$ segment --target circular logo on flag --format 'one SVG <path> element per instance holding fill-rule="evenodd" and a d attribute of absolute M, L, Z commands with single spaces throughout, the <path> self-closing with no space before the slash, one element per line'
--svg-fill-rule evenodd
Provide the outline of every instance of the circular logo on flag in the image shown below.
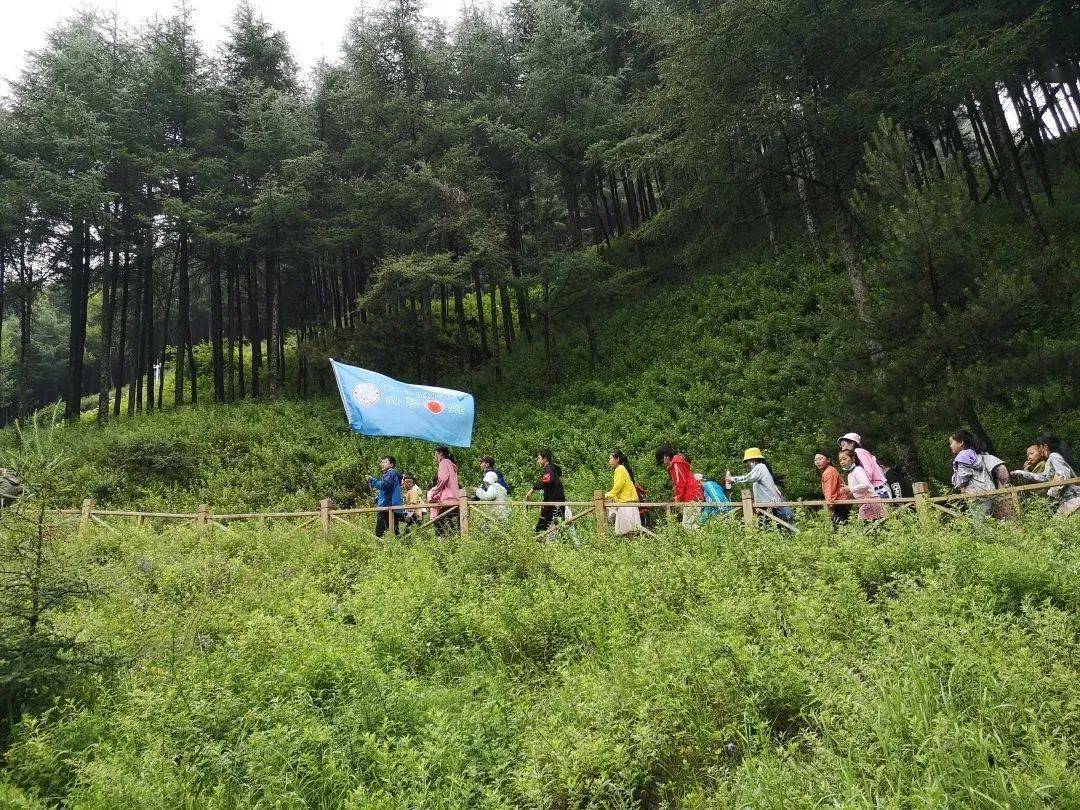
<path fill-rule="evenodd" d="M 351 395 L 355 404 L 361 407 L 370 407 L 376 405 L 381 398 L 381 392 L 379 388 L 372 384 L 366 382 L 357 384 L 352 390 Z"/>
<path fill-rule="evenodd" d="M 432 414 L 441 414 L 445 410 L 445 406 L 441 402 L 434 400 L 425 401 L 425 406 Z"/>

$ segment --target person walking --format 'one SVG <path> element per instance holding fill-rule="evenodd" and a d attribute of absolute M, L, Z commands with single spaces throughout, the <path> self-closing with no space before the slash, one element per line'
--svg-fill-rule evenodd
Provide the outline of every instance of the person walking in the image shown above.
<path fill-rule="evenodd" d="M 751 484 L 754 506 L 780 503 L 784 500 L 778 485 L 783 483 L 783 478 L 774 474 L 761 449 L 756 447 L 745 449 L 743 461 L 749 465 L 749 473 L 734 477 L 729 469 L 726 473 L 725 482 L 729 489 L 734 484 Z M 795 518 L 793 510 L 788 506 L 768 508 L 774 515 L 794 527 Z"/>
<path fill-rule="evenodd" d="M 669 444 L 661 444 L 655 452 L 656 463 L 667 470 L 672 485 L 674 502 L 701 504 L 705 499 L 702 484 L 695 476 L 687 459 Z M 682 524 L 685 529 L 691 531 L 695 530 L 700 526 L 701 506 L 688 506 L 682 508 Z"/>
<path fill-rule="evenodd" d="M 526 501 L 538 490 L 542 493 L 542 499 L 546 504 L 540 508 L 540 516 L 535 528 L 537 534 L 548 532 L 555 524 L 562 521 L 565 516 L 565 507 L 552 505 L 566 501 L 560 466 L 554 462 L 553 455 L 550 449 L 545 448 L 538 451 L 536 458 L 537 465 L 541 468 L 540 478 L 526 494 Z"/>
<path fill-rule="evenodd" d="M 447 534 L 457 527 L 460 516 L 449 512 L 438 504 L 457 505 L 461 492 L 456 461 L 447 446 L 440 446 L 435 449 L 434 458 L 437 465 L 437 474 L 434 484 L 427 494 L 432 522 L 436 524 L 436 531 L 440 534 Z"/>
<path fill-rule="evenodd" d="M 1045 465 L 1040 473 L 1021 469 L 1013 471 L 1012 476 L 1018 480 L 1028 483 L 1042 483 L 1052 481 L 1064 481 L 1077 477 L 1077 467 L 1066 444 L 1053 433 L 1047 432 L 1038 436 L 1035 443 L 1038 448 L 1040 458 Z M 1047 489 L 1047 494 L 1055 503 L 1058 515 L 1066 516 L 1080 512 L 1080 485 L 1070 484 Z"/>
<path fill-rule="evenodd" d="M 407 528 L 421 524 L 426 510 L 419 505 L 423 503 L 424 493 L 416 483 L 415 475 L 406 472 L 402 477 L 402 498 L 403 506 L 410 507 L 402 511 L 403 520 Z"/>
<path fill-rule="evenodd" d="M 605 499 L 616 504 L 634 504 L 630 506 L 614 506 L 609 509 L 608 518 L 613 520 L 616 536 L 642 532 L 641 516 L 637 506 L 639 499 L 633 472 L 628 460 L 623 451 L 617 450 L 609 455 L 609 466 L 613 471 L 613 484 L 611 490 L 606 493 Z"/>
<path fill-rule="evenodd" d="M 402 502 L 402 489 L 401 478 L 396 469 L 396 459 L 392 456 L 385 456 L 379 461 L 381 476 L 369 478 L 369 485 L 376 495 L 376 507 L 382 507 L 400 506 Z M 380 539 L 390 527 L 390 509 L 377 512 L 375 534 Z M 393 525 L 393 533 L 398 535 L 400 510 L 393 510 L 395 519 Z"/>
<path fill-rule="evenodd" d="M 839 451 L 839 461 L 841 468 L 847 475 L 846 488 L 846 496 L 852 499 L 869 499 L 880 500 L 880 496 L 872 484 L 869 476 L 860 463 L 860 459 L 854 448 Z M 859 520 L 869 521 L 883 519 L 886 515 L 884 506 L 879 503 L 864 503 L 859 505 L 857 516 Z"/>
<path fill-rule="evenodd" d="M 949 436 L 949 448 L 954 456 L 951 482 L 954 489 L 963 494 L 992 494 L 997 487 L 995 481 L 980 452 L 980 446 L 974 437 L 967 430 L 959 430 Z M 977 520 L 992 516 L 995 510 L 995 498 L 987 497 L 967 500 L 968 510 Z"/>
<path fill-rule="evenodd" d="M 853 450 L 859 463 L 858 464 L 866 473 L 875 492 L 882 499 L 889 499 L 891 495 L 886 476 L 874 454 L 863 447 L 860 433 L 849 432 L 837 439 L 837 444 L 840 450 Z"/>
<path fill-rule="evenodd" d="M 500 482 L 496 471 L 492 469 L 484 473 L 483 486 L 475 488 L 475 496 L 477 500 L 491 504 L 491 506 L 484 506 L 484 512 L 503 525 L 509 522 L 510 511 L 507 502 L 508 494 L 506 489 Z M 488 526 L 487 521 L 484 528 Z"/>
<path fill-rule="evenodd" d="M 818 451 L 814 457 L 814 465 L 821 473 L 821 485 L 823 496 L 826 501 L 845 500 L 846 496 L 843 479 L 833 463 L 831 453 L 824 449 Z M 828 508 L 830 512 L 830 517 L 834 525 L 846 523 L 850 518 L 851 505 L 841 504 L 834 505 L 830 504 Z"/>
<path fill-rule="evenodd" d="M 507 497 L 511 494 L 512 488 L 505 477 L 502 471 L 496 466 L 496 462 L 493 456 L 488 455 L 483 457 L 480 461 L 480 467 L 485 481 L 488 472 L 493 472 L 496 474 L 498 483 L 506 490 Z"/>

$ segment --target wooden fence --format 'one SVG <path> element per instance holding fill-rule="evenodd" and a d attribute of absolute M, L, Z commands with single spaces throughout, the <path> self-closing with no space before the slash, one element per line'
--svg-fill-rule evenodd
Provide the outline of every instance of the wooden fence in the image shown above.
<path fill-rule="evenodd" d="M 388 529 L 392 534 L 401 518 L 402 506 L 335 509 L 330 499 L 323 499 L 315 511 L 215 514 L 208 505 L 200 505 L 195 513 L 126 511 L 97 509 L 93 500 L 87 498 L 80 509 L 59 510 L 59 516 L 77 521 L 79 535 L 84 537 L 93 525 L 115 532 L 114 520 L 134 520 L 136 524 L 153 523 L 191 524 L 198 527 L 228 530 L 231 524 L 246 522 L 267 523 L 271 521 L 293 523 L 296 530 L 315 526 L 327 536 L 335 524 L 371 529 L 370 525 L 358 522 L 382 512 L 388 513 Z M 740 515 L 746 528 L 752 528 L 759 522 L 772 522 L 786 528 L 795 528 L 774 514 L 773 509 L 780 507 L 799 509 L 845 505 L 880 504 L 890 507 L 881 523 L 905 512 L 914 512 L 924 518 L 934 515 L 960 516 L 959 506 L 965 501 L 1007 498 L 1018 517 L 1022 509 L 1021 495 L 1064 485 L 1080 484 L 1080 477 L 1067 480 L 1001 488 L 989 494 L 955 494 L 930 497 L 926 483 L 914 483 L 914 497 L 893 499 L 809 500 L 764 504 L 754 502 L 751 490 L 743 488 L 740 500 L 725 504 L 708 503 L 642 502 L 636 506 L 664 510 L 670 519 L 676 511 L 686 508 L 720 509 L 722 513 Z M 481 523 L 496 522 L 490 502 L 476 502 L 462 496 L 457 501 L 409 506 L 409 510 L 438 508 L 439 516 L 436 521 L 426 520 L 413 526 L 415 530 L 439 529 L 469 535 L 474 517 Z M 574 515 L 558 525 L 567 526 L 592 515 L 597 535 L 609 532 L 608 509 L 630 505 L 605 501 L 605 492 L 597 490 L 592 501 L 543 502 L 523 501 L 505 502 L 508 508 L 538 509 L 545 506 L 570 508 Z"/>

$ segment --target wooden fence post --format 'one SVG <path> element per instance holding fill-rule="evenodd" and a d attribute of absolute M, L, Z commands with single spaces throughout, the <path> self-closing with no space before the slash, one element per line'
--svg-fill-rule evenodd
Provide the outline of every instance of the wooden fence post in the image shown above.
<path fill-rule="evenodd" d="M 459 524 L 461 537 L 468 536 L 469 528 L 469 504 L 468 497 L 463 494 L 458 497 Z"/>
<path fill-rule="evenodd" d="M 195 526 L 204 527 L 207 525 L 210 512 L 210 506 L 205 504 L 200 504 L 197 509 L 195 521 Z"/>
<path fill-rule="evenodd" d="M 331 505 L 331 501 L 328 497 L 320 501 L 319 506 L 319 516 L 321 531 L 324 536 L 328 536 L 330 532 L 331 516 L 330 518 Z"/>
<path fill-rule="evenodd" d="M 596 526 L 596 532 L 598 537 L 605 536 L 607 532 L 607 518 L 604 501 L 606 493 L 602 490 L 596 490 L 594 493 L 594 506 Z"/>
<path fill-rule="evenodd" d="M 754 517 L 754 512 L 752 490 L 744 488 L 741 492 L 741 500 L 744 525 L 747 529 L 753 528 L 755 522 Z"/>
<path fill-rule="evenodd" d="M 90 525 L 92 512 L 94 504 L 93 499 L 87 498 L 83 502 L 78 531 L 78 535 L 81 539 L 86 537 Z"/>
<path fill-rule="evenodd" d="M 915 500 L 915 510 L 920 519 L 924 521 L 930 517 L 930 505 L 927 501 L 928 493 L 928 485 L 924 482 L 913 482 L 913 492 Z"/>
<path fill-rule="evenodd" d="M 395 510 L 391 509 L 387 511 L 388 519 L 388 530 L 390 535 L 393 536 L 397 534 L 396 519 L 396 515 Z"/>

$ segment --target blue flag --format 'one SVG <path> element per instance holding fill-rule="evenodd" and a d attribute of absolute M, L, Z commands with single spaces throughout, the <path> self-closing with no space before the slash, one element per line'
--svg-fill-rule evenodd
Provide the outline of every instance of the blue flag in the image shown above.
<path fill-rule="evenodd" d="M 469 394 L 448 389 L 403 383 L 381 374 L 341 363 L 330 358 L 350 427 L 354 430 L 368 436 L 389 436 L 418 438 L 457 447 L 471 447 L 474 416 L 474 398 Z"/>

